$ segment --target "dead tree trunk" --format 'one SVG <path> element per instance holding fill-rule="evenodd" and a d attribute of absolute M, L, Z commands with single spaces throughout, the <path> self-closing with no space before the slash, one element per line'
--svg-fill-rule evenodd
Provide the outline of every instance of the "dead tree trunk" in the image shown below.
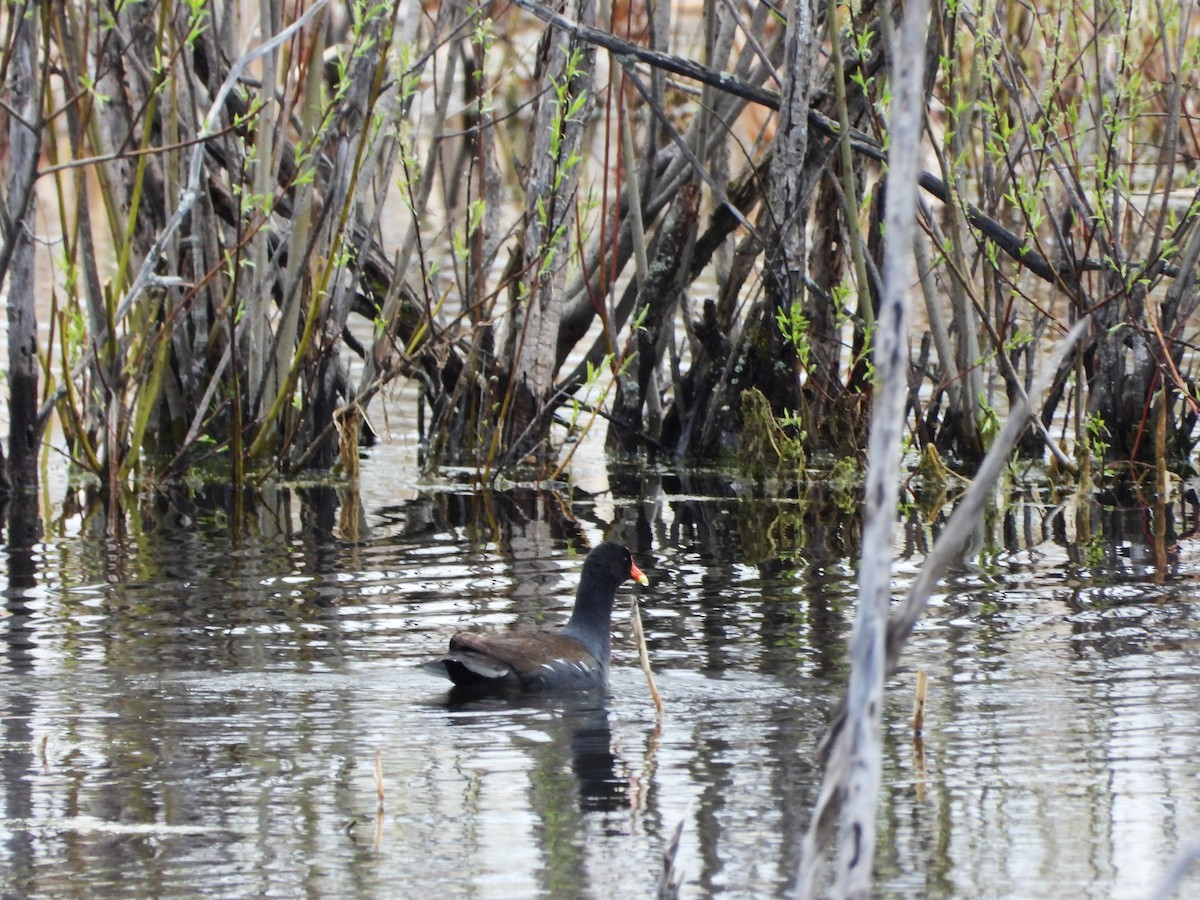
<path fill-rule="evenodd" d="M 799 363 L 794 333 L 784 334 L 803 304 L 806 255 L 805 233 L 812 188 L 805 165 L 809 149 L 808 121 L 813 80 L 816 38 L 812 5 L 808 0 L 792 0 L 789 9 L 783 76 L 783 93 L 769 184 L 769 218 L 776 240 L 767 244 L 765 288 L 767 299 L 757 320 L 751 322 L 752 338 L 748 350 L 761 356 L 755 385 L 770 401 L 775 413 L 796 410 L 799 404 Z"/>
<path fill-rule="evenodd" d="M 1108 460 L 1153 463 L 1155 452 L 1147 411 L 1151 408 L 1158 360 L 1157 350 L 1146 337 L 1142 287 L 1121 285 L 1118 275 L 1108 278 L 1114 300 L 1098 306 L 1095 315 L 1096 343 L 1088 382 L 1089 394 L 1088 412 L 1103 424 Z"/>
<path fill-rule="evenodd" d="M 811 0 L 791 0 L 783 63 L 783 92 L 768 179 L 767 204 L 760 217 L 765 262 L 764 293 L 748 316 L 733 369 L 723 389 L 713 393 L 700 442 L 702 452 L 709 455 L 741 430 L 740 417 L 740 396 L 751 388 L 763 393 L 777 417 L 798 410 L 800 401 L 800 363 L 796 340 L 797 316 L 804 302 L 805 232 L 811 200 L 812 169 L 804 164 L 809 155 L 809 118 L 816 40 Z"/>
<path fill-rule="evenodd" d="M 929 15 L 927 3 L 917 0 L 907 7 L 895 50 L 894 94 L 889 114 L 890 133 L 889 169 L 892 179 L 885 221 L 886 226 L 880 314 L 872 353 L 877 375 L 870 432 L 862 558 L 857 613 L 851 640 L 852 669 L 847 693 L 846 724 L 836 740 L 819 798 L 819 809 L 805 839 L 799 895 L 816 896 L 824 847 L 819 835 L 826 817 L 822 814 L 833 798 L 844 799 L 839 826 L 837 869 L 834 893 L 838 897 L 863 898 L 870 896 L 876 839 L 877 802 L 882 776 L 882 716 L 887 622 L 892 591 L 890 576 L 899 490 L 901 450 L 908 388 L 909 288 L 914 280 L 913 244 L 919 163 L 918 150 L 925 106 L 921 89 L 924 72 L 922 49 Z"/>
<path fill-rule="evenodd" d="M 13 41 L 9 51 L 7 104 L 10 111 L 8 133 L 8 166 L 4 212 L 3 253 L 8 275 L 9 405 L 10 409 L 9 472 L 16 501 L 11 510 L 9 545 L 25 547 L 36 531 L 37 454 L 39 445 L 37 327 L 34 284 L 33 189 L 40 149 L 40 119 L 38 83 L 35 60 L 40 11 L 37 2 L 26 2 L 10 8 L 9 13 L 13 18 Z"/>
<path fill-rule="evenodd" d="M 578 40 L 563 41 L 554 31 L 547 31 L 539 49 L 539 69 L 543 72 L 534 127 L 521 254 L 526 266 L 513 315 L 505 321 L 506 330 L 498 345 L 503 348 L 500 359 L 513 361 L 507 375 L 508 393 L 507 414 L 503 416 L 503 458 L 512 462 L 530 454 L 546 456 L 559 331 L 562 314 L 561 287 L 573 234 L 583 121 L 592 85 L 594 49 Z M 576 0 L 568 12 L 577 22 L 593 25 L 596 9 L 592 0 Z"/>
<path fill-rule="evenodd" d="M 631 454 L 642 448 L 643 442 L 639 433 L 644 431 L 657 442 L 662 430 L 661 408 L 657 404 L 656 374 L 666 349 L 667 331 L 672 327 L 684 280 L 691 243 L 694 239 L 699 216 L 700 190 L 689 182 L 681 189 L 661 234 L 654 261 L 648 268 L 646 280 L 638 295 L 634 318 L 642 323 L 636 334 L 636 362 L 634 370 L 618 377 L 612 417 L 617 426 L 609 429 L 608 449 Z"/>

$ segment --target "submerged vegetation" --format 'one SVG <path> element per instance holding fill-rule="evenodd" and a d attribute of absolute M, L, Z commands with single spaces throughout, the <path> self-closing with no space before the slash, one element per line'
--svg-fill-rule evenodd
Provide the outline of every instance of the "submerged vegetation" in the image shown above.
<path fill-rule="evenodd" d="M 133 483 L 160 483 L 205 466 L 236 483 L 334 464 L 372 434 L 370 400 L 398 378 L 419 384 L 424 468 L 463 464 L 486 474 L 528 466 L 541 477 L 557 473 L 577 436 L 605 416 L 610 451 L 693 461 L 731 460 L 755 444 L 779 452 L 756 402 L 766 401 L 791 460 L 860 457 L 866 441 L 887 180 L 883 165 L 897 5 L 795 4 L 784 18 L 768 6 L 614 7 L 608 20 L 582 1 L 558 14 L 530 0 L 511 6 L 265 2 L 258 9 L 201 3 L 16 3 L 5 5 L 6 165 L 2 276 L 9 295 L 10 474 L 26 486 L 48 417 L 57 415 L 72 463 L 116 495 Z M 920 323 L 911 339 L 907 428 L 913 445 L 969 472 L 1056 339 L 1079 317 L 1094 315 L 1088 337 L 1055 375 L 1019 452 L 1077 475 L 1081 461 L 1183 468 L 1197 438 L 1191 345 L 1200 247 L 1196 118 L 1196 7 L 1131 3 L 935 6 L 929 19 L 916 285 Z"/>

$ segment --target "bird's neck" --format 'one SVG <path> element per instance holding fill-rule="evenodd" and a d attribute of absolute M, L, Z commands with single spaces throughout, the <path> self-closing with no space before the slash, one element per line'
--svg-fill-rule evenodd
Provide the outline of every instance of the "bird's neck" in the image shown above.
<path fill-rule="evenodd" d="M 596 609 L 582 609 L 578 605 L 564 628 L 563 633 L 579 641 L 598 661 L 607 666 L 609 660 L 611 643 L 610 633 L 611 627 L 611 611 Z"/>

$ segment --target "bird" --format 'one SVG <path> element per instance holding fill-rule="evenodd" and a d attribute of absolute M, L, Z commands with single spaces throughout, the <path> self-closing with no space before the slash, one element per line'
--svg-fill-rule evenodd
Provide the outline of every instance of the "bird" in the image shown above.
<path fill-rule="evenodd" d="M 590 551 L 584 562 L 573 612 L 567 624 L 557 631 L 516 632 L 504 634 L 482 634 L 464 631 L 451 637 L 447 654 L 421 664 L 426 671 L 451 680 L 457 688 L 478 692 L 537 691 L 598 688 L 606 685 L 611 649 L 611 613 L 618 589 L 628 577 L 646 586 L 649 579 L 635 564 L 628 549 L 617 542 L 603 542 Z"/>

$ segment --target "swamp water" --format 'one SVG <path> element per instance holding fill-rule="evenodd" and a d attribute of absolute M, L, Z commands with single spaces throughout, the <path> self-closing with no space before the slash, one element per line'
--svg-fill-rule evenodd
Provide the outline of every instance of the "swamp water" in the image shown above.
<path fill-rule="evenodd" d="M 853 610 L 858 525 L 828 490 L 810 487 L 803 501 L 754 499 L 746 484 L 663 473 L 608 473 L 611 490 L 568 497 L 517 490 L 487 495 L 418 489 L 399 448 L 379 446 L 364 463 L 358 509 L 335 489 L 317 486 L 268 495 L 249 532 L 233 534 L 218 491 L 204 508 L 163 504 L 120 541 L 107 540 L 71 517 L 31 554 L 7 553 L 6 613 L 0 621 L 0 896 L 653 897 L 665 846 L 680 824 L 681 897 L 787 895 L 819 778 L 812 750 L 847 675 L 842 656 Z M 940 586 L 889 687 L 877 895 L 885 897 L 1145 897 L 1179 850 L 1200 838 L 1200 643 L 1197 594 L 1200 555 L 1192 509 L 1180 501 L 1159 516 L 1142 509 L 1066 505 L 1030 493 L 982 527 L 969 563 Z M 652 586 L 626 585 L 618 599 L 613 677 L 607 697 L 578 703 L 541 699 L 450 704 L 445 685 L 416 668 L 460 627 L 553 626 L 569 612 L 585 546 L 610 536 L 629 544 Z M 637 590 L 666 714 L 657 718 L 629 634 L 629 595 Z M 912 515 L 899 537 L 898 597 L 936 531 Z M 909 725 L 916 668 L 930 674 L 924 745 L 914 745 Z M 1180 896 L 1200 896 L 1200 873 L 1193 873 Z"/>

